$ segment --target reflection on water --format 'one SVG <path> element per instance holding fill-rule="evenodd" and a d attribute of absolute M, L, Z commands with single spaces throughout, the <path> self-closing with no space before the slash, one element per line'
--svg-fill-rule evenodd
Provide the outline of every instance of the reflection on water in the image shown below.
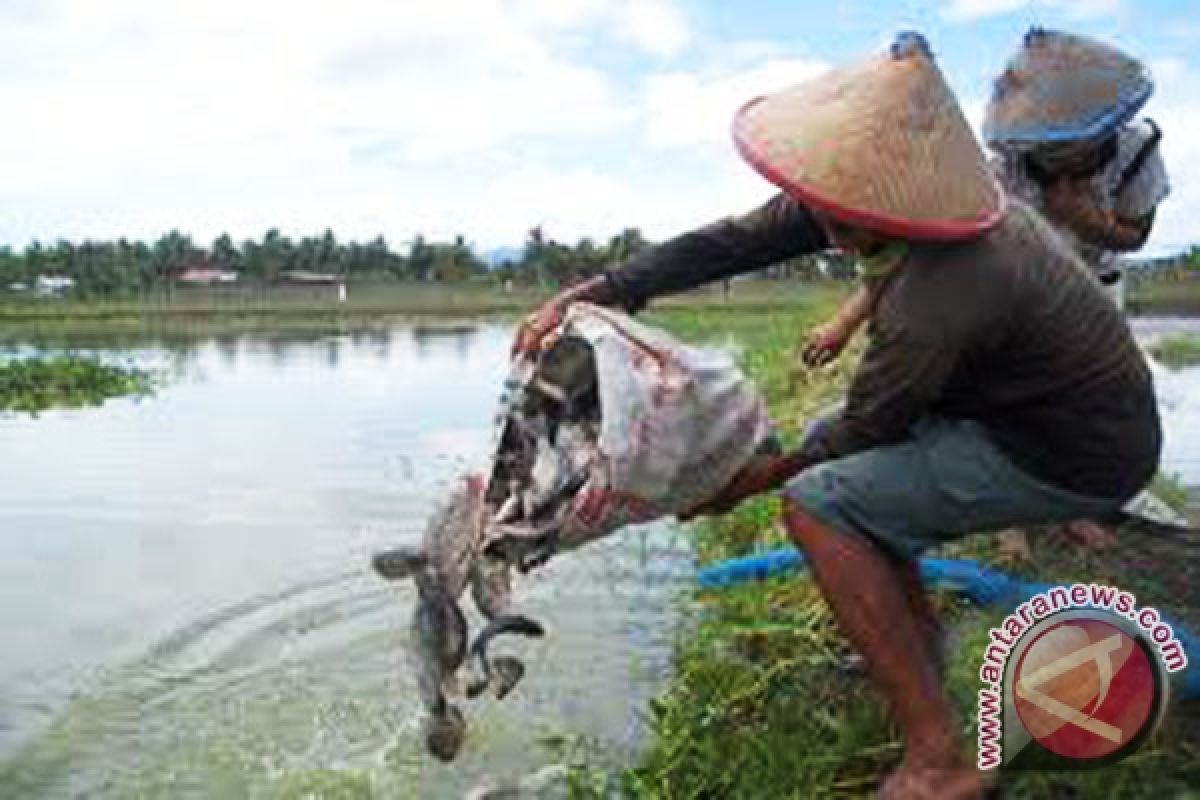
<path fill-rule="evenodd" d="M 71 340 L 69 346 L 173 372 L 173 382 L 151 401 L 113 400 L 98 409 L 0 416 L 0 642 L 0 796 L 237 796 L 371 788 L 383 796 L 454 797 L 484 776 L 518 775 L 551 759 L 539 739 L 572 734 L 590 737 L 615 756 L 636 745 L 642 733 L 640 712 L 665 673 L 675 618 L 673 590 L 689 571 L 689 553 L 669 526 L 630 531 L 518 582 L 520 602 L 550 628 L 544 642 L 509 641 L 503 645 L 527 660 L 528 678 L 509 699 L 465 703 L 471 733 L 466 749 L 453 767 L 434 764 L 416 739 L 414 691 L 400 648 L 406 634 L 410 589 L 385 586 L 365 568 L 370 552 L 417 536 L 426 515 L 452 478 L 485 458 L 492 412 L 506 365 L 509 330 L 482 325 L 454 331 L 389 326 L 352 332 L 219 335 L 188 339 Z M 11 342 L 7 354 L 31 349 Z"/>
<path fill-rule="evenodd" d="M 1173 369 L 1151 362 L 1164 432 L 1163 467 L 1165 471 L 1176 473 L 1185 485 L 1192 488 L 1193 502 L 1200 493 L 1200 418 L 1200 367 Z M 1142 318 L 1133 321 L 1133 327 L 1139 338 L 1148 343 L 1160 336 L 1184 333 L 1200 334 L 1200 318 Z"/>

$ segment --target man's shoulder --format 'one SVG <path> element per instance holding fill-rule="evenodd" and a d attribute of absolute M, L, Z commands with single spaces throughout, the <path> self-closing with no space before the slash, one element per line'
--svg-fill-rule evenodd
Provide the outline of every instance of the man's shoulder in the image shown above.
<path fill-rule="evenodd" d="M 973 326 L 988 321 L 1010 293 L 1013 278 L 999 255 L 1001 251 L 989 234 L 970 241 L 951 244 L 917 243 L 911 247 L 880 305 L 881 325 L 896 330 L 903 330 L 909 338 L 935 343 L 964 333 Z"/>
<path fill-rule="evenodd" d="M 1002 220 L 993 228 L 979 237 L 960 242 L 919 244 L 912 247 L 901 280 L 897 281 L 896 308 L 938 308 L 937 319 L 986 320 L 1006 315 L 1029 285 L 1032 273 L 1053 274 L 1073 270 L 1077 258 L 1059 234 L 1028 204 L 1013 198 Z"/>

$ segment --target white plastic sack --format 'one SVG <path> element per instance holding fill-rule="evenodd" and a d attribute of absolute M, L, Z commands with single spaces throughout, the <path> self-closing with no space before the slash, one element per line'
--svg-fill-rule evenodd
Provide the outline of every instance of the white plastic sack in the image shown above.
<path fill-rule="evenodd" d="M 687 511 L 718 494 L 767 441 L 772 431 L 763 398 L 726 352 L 686 346 L 660 330 L 639 323 L 622 313 L 588 304 L 574 304 L 555 335 L 577 335 L 593 347 L 601 420 L 595 456 L 590 459 L 585 483 L 570 499 L 558 521 L 556 550 L 572 549 L 624 527 Z M 532 358 L 521 357 L 514 363 L 511 381 L 518 388 L 531 379 L 536 364 Z M 505 418 L 502 408 L 497 431 L 497 446 Z"/>

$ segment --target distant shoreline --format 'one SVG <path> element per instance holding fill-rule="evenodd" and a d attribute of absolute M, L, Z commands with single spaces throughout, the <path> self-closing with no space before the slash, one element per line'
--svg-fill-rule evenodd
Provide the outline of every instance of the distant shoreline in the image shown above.
<path fill-rule="evenodd" d="M 188 289 L 134 298 L 8 298 L 0 299 L 0 328 L 50 324 L 124 327 L 163 324 L 259 324 L 330 323 L 400 318 L 455 319 L 490 317 L 509 318 L 527 313 L 554 294 L 553 290 L 519 286 L 509 291 L 493 285 L 388 285 L 351 287 L 342 303 L 335 290 L 327 288 L 278 288 L 234 287 L 215 289 Z M 786 308 L 816 297 L 826 298 L 849 291 L 849 282 L 804 283 L 797 281 L 744 280 L 734 282 L 727 296 L 720 285 L 655 302 L 655 307 L 747 311 Z"/>
<path fill-rule="evenodd" d="M 554 288 L 518 286 L 508 290 L 496 284 L 386 284 L 350 285 L 342 302 L 335 287 L 269 287 L 243 286 L 179 289 L 134 297 L 48 298 L 0 295 L 0 328 L 14 329 L 52 325 L 126 329 L 141 326 L 262 327 L 276 324 L 286 328 L 396 319 L 460 320 L 492 317 L 508 319 L 527 313 L 554 294 Z M 654 307 L 731 311 L 771 311 L 792 308 L 796 303 L 829 298 L 848 292 L 853 284 L 848 281 L 769 280 L 753 278 L 734 281 L 727 295 L 721 284 L 655 302 Z M 1200 280 L 1140 280 L 1130 283 L 1126 306 L 1130 316 L 1171 318 L 1200 317 Z"/>

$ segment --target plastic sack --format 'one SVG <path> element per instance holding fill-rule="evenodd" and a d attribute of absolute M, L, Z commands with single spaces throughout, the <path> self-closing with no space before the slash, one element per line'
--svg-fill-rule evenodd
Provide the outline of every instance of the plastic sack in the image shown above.
<path fill-rule="evenodd" d="M 716 496 L 755 454 L 774 442 L 764 400 L 727 352 L 684 345 L 664 332 L 638 322 L 623 313 L 587 304 L 575 304 L 569 309 L 560 328 L 551 335 L 551 340 L 581 340 L 590 347 L 599 417 L 590 450 L 585 451 L 582 479 L 550 516 L 550 524 L 493 526 L 485 536 L 485 547 L 494 552 L 511 552 L 520 539 L 552 539 L 551 551 L 571 550 L 627 526 L 687 511 Z M 524 396 L 536 387 L 543 356 L 516 358 L 496 424 L 496 451 L 503 449 L 505 432 Z M 494 514 L 505 493 L 494 471 L 487 492 Z"/>

